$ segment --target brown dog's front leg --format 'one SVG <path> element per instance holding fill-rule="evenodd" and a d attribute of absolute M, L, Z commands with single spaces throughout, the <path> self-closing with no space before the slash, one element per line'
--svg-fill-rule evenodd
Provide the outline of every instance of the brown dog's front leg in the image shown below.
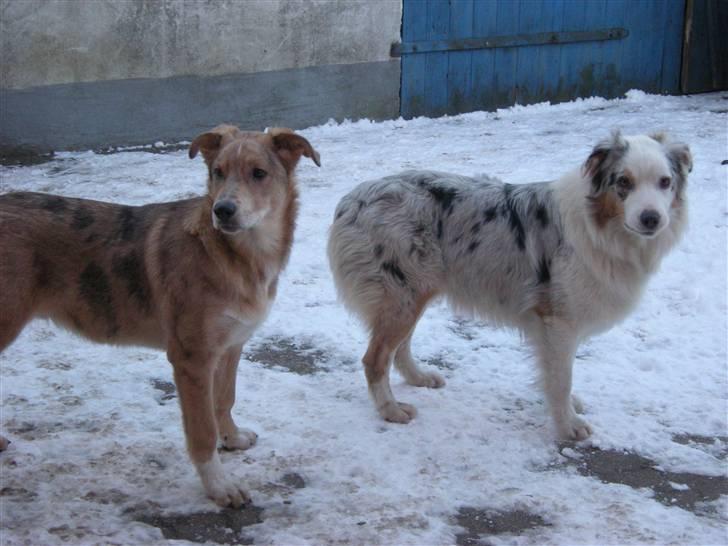
<path fill-rule="evenodd" d="M 219 505 L 239 507 L 250 500 L 245 490 L 227 475 L 220 461 L 217 449 L 217 430 L 213 402 L 213 389 L 214 359 L 170 359 L 174 368 L 174 377 L 178 390 L 189 454 L 198 471 L 207 495 Z"/>
<path fill-rule="evenodd" d="M 247 449 L 254 445 L 257 439 L 257 434 L 250 430 L 237 427 L 231 415 L 231 411 L 235 401 L 236 381 L 236 373 L 242 349 L 242 344 L 229 349 L 222 357 L 215 371 L 214 384 L 215 414 L 220 440 L 225 449 Z"/>

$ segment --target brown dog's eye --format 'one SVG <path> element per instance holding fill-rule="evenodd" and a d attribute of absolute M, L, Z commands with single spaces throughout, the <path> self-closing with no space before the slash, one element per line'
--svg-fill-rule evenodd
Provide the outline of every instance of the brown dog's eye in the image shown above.
<path fill-rule="evenodd" d="M 213 176 L 216 178 L 224 178 L 224 174 L 221 168 L 220 167 L 216 167 L 213 171 Z"/>
<path fill-rule="evenodd" d="M 257 180 L 261 180 L 266 177 L 267 173 L 267 172 L 262 169 L 256 168 L 252 170 L 252 174 L 253 178 Z"/>
<path fill-rule="evenodd" d="M 659 187 L 662 189 L 669 189 L 671 186 L 671 182 L 672 182 L 670 177 L 662 177 L 659 182 Z"/>

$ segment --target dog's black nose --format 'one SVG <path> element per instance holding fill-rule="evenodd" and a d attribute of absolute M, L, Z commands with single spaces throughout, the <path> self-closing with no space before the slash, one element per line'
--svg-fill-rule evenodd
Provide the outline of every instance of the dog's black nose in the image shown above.
<path fill-rule="evenodd" d="M 640 217 L 640 221 L 644 227 L 650 230 L 656 229 L 660 222 L 660 215 L 657 211 L 653 210 L 646 210 L 641 213 Z"/>
<path fill-rule="evenodd" d="M 222 221 L 227 221 L 231 219 L 236 212 L 237 208 L 233 202 L 229 201 L 216 202 L 213 208 L 214 213 L 217 218 Z"/>

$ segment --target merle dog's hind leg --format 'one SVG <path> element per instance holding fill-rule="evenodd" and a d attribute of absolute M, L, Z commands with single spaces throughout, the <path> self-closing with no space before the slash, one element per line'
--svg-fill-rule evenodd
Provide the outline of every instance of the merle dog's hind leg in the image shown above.
<path fill-rule="evenodd" d="M 434 371 L 424 370 L 420 368 L 414 360 L 411 353 L 411 341 L 414 328 L 397 349 L 394 358 L 394 363 L 395 367 L 404 378 L 407 383 L 414 386 L 422 387 L 439 388 L 445 385 L 445 381 L 440 374 Z"/>
<path fill-rule="evenodd" d="M 371 329 L 371 337 L 367 352 L 362 359 L 371 396 L 380 415 L 387 421 L 399 423 L 408 423 L 416 414 L 415 408 L 408 404 L 397 402 L 392 393 L 389 378 L 389 372 L 393 357 L 398 348 L 410 335 L 431 295 L 415 298 L 409 302 L 399 301 L 395 298 L 382 298 L 375 320 L 370 321 Z"/>

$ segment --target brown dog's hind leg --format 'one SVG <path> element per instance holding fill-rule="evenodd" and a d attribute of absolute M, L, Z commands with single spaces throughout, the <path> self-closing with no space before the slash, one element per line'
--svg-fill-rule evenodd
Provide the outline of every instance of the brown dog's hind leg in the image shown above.
<path fill-rule="evenodd" d="M 5 283 L 4 279 L 0 279 L 3 287 L 0 296 L 0 352 L 7 348 L 17 337 L 27 323 L 32 317 L 33 310 L 31 306 L 31 302 L 33 298 L 31 287 L 18 286 L 18 282 Z"/>
<path fill-rule="evenodd" d="M 9 318 L 11 319 L 6 321 L 5 317 L 0 318 L 0 353 L 11 344 L 15 340 L 22 330 L 28 320 L 18 320 L 18 316 L 14 316 Z"/>
<path fill-rule="evenodd" d="M 221 358 L 215 371 L 214 384 L 215 414 L 220 441 L 225 449 L 247 449 L 254 445 L 257 439 L 257 434 L 250 430 L 237 427 L 232 417 L 231 412 L 235 401 L 236 381 L 236 373 L 242 349 L 242 344 L 229 349 Z"/>
<path fill-rule="evenodd" d="M 231 506 L 238 507 L 248 502 L 249 498 L 245 490 L 229 477 L 221 464 L 217 450 L 217 430 L 213 399 L 213 380 L 215 359 L 195 358 L 191 354 L 189 358 L 170 358 L 174 368 L 174 376 L 178 391 L 189 454 L 198 471 L 208 496 L 221 506 Z"/>
<path fill-rule="evenodd" d="M 400 345 L 408 339 L 427 303 L 432 298 L 432 294 L 420 296 L 409 305 L 399 301 L 396 309 L 381 309 L 376 319 L 370 322 L 371 326 L 371 336 L 368 349 L 362 360 L 371 396 L 380 415 L 387 421 L 399 423 L 407 423 L 416 416 L 416 409 L 411 405 L 397 402 L 392 393 L 389 380 L 389 372 L 392 362 L 392 357 Z"/>
<path fill-rule="evenodd" d="M 31 318 L 33 313 L 32 303 L 33 299 L 33 286 L 28 276 L 19 274 L 15 271 L 10 271 L 3 269 L 0 279 L 0 319 L 0 352 L 4 351 L 17 337 Z M 11 442 L 0 434 L 0 452 L 5 450 Z M 8 256 L 3 254 L 0 259 L 9 261 Z M 0 263 L 0 269 L 5 264 Z"/>

